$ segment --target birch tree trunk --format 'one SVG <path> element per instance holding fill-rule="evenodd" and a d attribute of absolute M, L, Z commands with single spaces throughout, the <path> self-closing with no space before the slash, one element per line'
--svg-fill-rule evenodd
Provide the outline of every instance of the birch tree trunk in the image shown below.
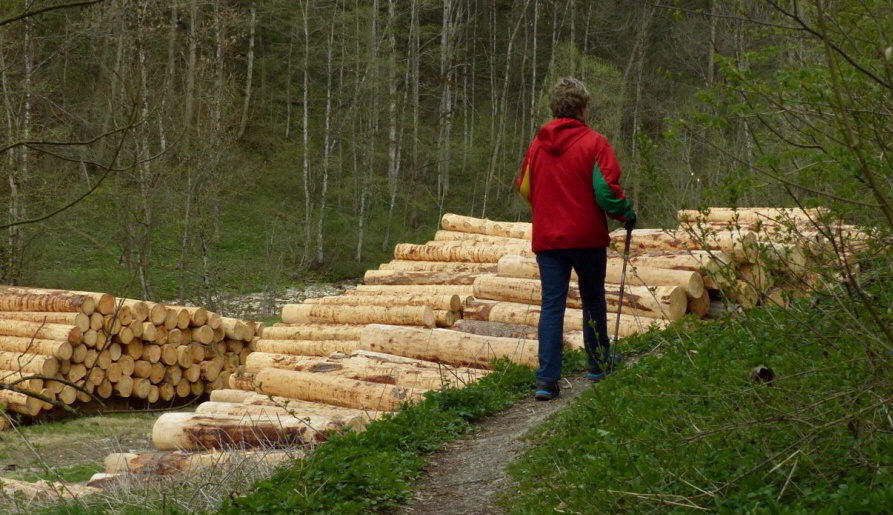
<path fill-rule="evenodd" d="M 252 0 L 250 7 L 249 38 L 249 44 L 247 56 L 247 65 L 245 91 L 242 110 L 242 115 L 236 140 L 241 139 L 247 127 L 250 102 L 252 90 L 252 85 L 255 49 L 256 13 L 256 1 Z M 306 35 L 307 11 L 305 8 L 305 37 Z"/>
<path fill-rule="evenodd" d="M 303 161 L 303 183 L 305 204 L 304 229 L 304 242 L 302 263 L 306 262 L 309 247 L 311 215 L 310 183 L 309 178 L 310 173 L 309 158 L 309 52 L 310 45 L 309 34 L 309 18 L 310 0 L 306 0 L 303 5 L 303 18 L 302 23 L 304 39 L 303 86 L 303 130 L 302 139 Z"/>
<path fill-rule="evenodd" d="M 329 170 L 331 145 L 332 77 L 332 56 L 334 43 L 335 23 L 333 19 L 330 28 L 327 50 L 327 85 L 326 96 L 325 119 L 322 180 L 320 198 L 320 205 L 318 222 L 317 227 L 317 241 L 316 264 L 321 265 L 324 261 L 324 253 L 323 230 L 327 197 Z"/>
<path fill-rule="evenodd" d="M 388 49 L 389 53 L 388 72 L 388 104 L 389 121 L 388 144 L 388 182 L 389 204 L 387 219 L 382 245 L 382 250 L 386 250 L 389 244 L 390 231 L 397 194 L 399 165 L 397 154 L 397 88 L 396 69 L 397 65 L 396 32 L 396 0 L 388 0 Z"/>

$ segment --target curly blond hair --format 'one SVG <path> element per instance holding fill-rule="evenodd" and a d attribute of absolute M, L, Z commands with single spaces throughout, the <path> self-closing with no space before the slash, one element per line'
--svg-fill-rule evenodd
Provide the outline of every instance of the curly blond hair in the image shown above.
<path fill-rule="evenodd" d="M 556 82 L 551 88 L 549 93 L 551 110 L 554 117 L 574 117 L 578 116 L 581 110 L 587 107 L 590 99 L 590 95 L 584 84 L 579 80 L 569 77 L 563 77 Z"/>

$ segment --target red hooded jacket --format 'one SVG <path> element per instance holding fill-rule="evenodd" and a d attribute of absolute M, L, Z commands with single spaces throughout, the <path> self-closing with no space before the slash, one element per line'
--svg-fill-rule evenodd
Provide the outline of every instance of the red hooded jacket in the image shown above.
<path fill-rule="evenodd" d="M 543 126 L 531 143 L 521 167 L 521 174 L 516 182 L 517 189 L 531 204 L 533 212 L 532 251 L 556 249 L 607 247 L 610 243 L 606 215 L 621 221 L 635 218 L 635 214 L 619 183 L 621 172 L 612 148 L 602 135 L 590 129 L 584 122 L 571 118 L 557 118 Z"/>

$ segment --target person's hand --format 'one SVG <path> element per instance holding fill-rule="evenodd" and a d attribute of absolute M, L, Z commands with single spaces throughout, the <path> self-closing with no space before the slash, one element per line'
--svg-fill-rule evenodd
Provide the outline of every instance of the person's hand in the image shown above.
<path fill-rule="evenodd" d="M 626 231 L 631 231 L 635 228 L 637 220 L 636 212 L 632 212 L 631 216 L 628 216 L 626 221 L 624 225 Z"/>

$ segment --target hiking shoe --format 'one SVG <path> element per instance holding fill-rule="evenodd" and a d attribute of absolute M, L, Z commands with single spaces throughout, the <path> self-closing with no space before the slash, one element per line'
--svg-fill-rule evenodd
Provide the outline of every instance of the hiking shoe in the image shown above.
<path fill-rule="evenodd" d="M 536 388 L 535 399 L 538 401 L 547 401 L 552 400 L 558 397 L 560 393 L 560 389 L 557 383 L 552 382 L 536 381 Z"/>
<path fill-rule="evenodd" d="M 610 357 L 604 365 L 605 369 L 598 365 L 593 368 L 590 368 L 586 376 L 589 381 L 594 382 L 598 382 L 614 372 L 618 367 L 621 362 L 620 356 L 617 356 L 614 361 L 612 367 Z"/>

